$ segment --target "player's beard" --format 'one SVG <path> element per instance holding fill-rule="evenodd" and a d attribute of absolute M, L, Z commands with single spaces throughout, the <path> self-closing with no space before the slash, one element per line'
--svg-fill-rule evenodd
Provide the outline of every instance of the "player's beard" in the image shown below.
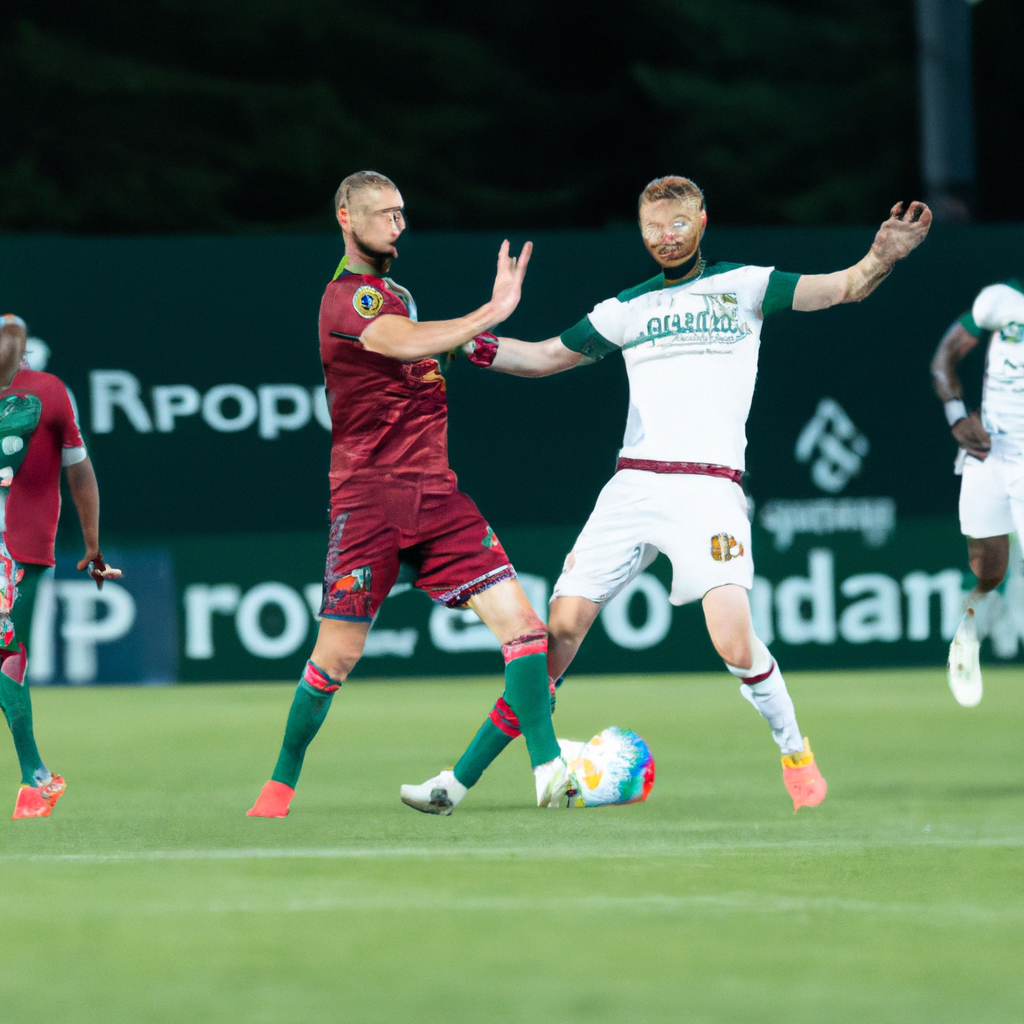
<path fill-rule="evenodd" d="M 382 251 L 375 249 L 369 245 L 353 230 L 351 235 L 362 256 L 378 265 L 382 273 L 387 272 L 394 257 L 392 253 Z"/>
<path fill-rule="evenodd" d="M 699 247 L 689 258 L 678 264 L 667 266 L 663 265 L 663 271 L 664 275 L 667 280 L 679 280 L 686 276 L 696 265 L 701 256 Z"/>

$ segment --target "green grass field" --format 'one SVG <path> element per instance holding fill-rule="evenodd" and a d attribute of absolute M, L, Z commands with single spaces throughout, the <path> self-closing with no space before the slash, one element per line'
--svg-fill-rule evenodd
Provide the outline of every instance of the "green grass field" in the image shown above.
<path fill-rule="evenodd" d="M 836 1024 L 847 1022 L 1007 1022 L 1024 1020 L 1024 758 L 1024 692 L 1019 669 L 988 669 L 984 703 L 969 711 L 954 704 L 941 671 L 793 674 L 789 684 L 831 789 L 824 805 L 793 815 L 769 732 L 726 675 L 571 679 L 558 700 L 557 732 L 583 739 L 610 723 L 637 728 L 655 751 L 658 782 L 644 805 L 598 810 L 537 810 L 523 742 L 512 746 L 450 819 L 416 814 L 397 800 L 400 782 L 418 782 L 454 759 L 491 704 L 499 679 L 346 684 L 310 753 L 291 815 L 283 821 L 244 817 L 273 764 L 293 684 L 35 691 L 37 733 L 47 762 L 67 776 L 70 789 L 51 818 L 0 825 L 0 1021 L 11 1024 L 202 1022 L 272 1024 L 466 1022 Z M 18 775 L 8 741 L 0 765 L 12 808 Z"/>

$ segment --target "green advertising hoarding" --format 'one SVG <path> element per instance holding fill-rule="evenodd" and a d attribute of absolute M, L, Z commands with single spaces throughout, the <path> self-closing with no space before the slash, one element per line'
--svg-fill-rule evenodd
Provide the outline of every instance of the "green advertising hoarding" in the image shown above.
<path fill-rule="evenodd" d="M 33 638 L 33 682 L 150 681 L 297 678 L 315 638 L 325 533 L 260 534 L 172 539 L 163 548 L 112 550 L 110 557 L 130 570 L 123 584 L 105 586 L 102 595 L 73 577 L 73 558 L 62 559 L 53 591 L 41 604 L 51 610 Z M 892 519 L 885 505 L 831 503 L 816 510 L 765 508 L 754 525 L 755 586 L 750 596 L 757 630 L 783 665 L 793 669 L 942 664 L 973 579 L 963 568 L 963 543 L 953 519 Z M 671 566 L 661 557 L 604 609 L 579 653 L 571 673 L 715 670 L 722 666 L 707 638 L 699 605 L 670 606 Z M 407 583 L 400 582 L 384 602 L 355 677 L 499 673 L 499 644 L 473 612 L 439 607 Z M 499 531 L 529 598 L 543 618 L 554 582 L 575 536 L 572 528 L 523 528 Z M 1024 582 L 1017 548 L 985 657 L 997 661 L 1020 661 L 1024 650 Z"/>
<path fill-rule="evenodd" d="M 319 298 L 340 254 L 340 239 L 328 235 L 251 238 L 86 239 L 0 237 L 2 304 L 28 319 L 37 350 L 72 389 L 102 486 L 105 545 L 133 566 L 133 578 L 93 599 L 60 564 L 38 631 L 51 656 L 35 658 L 38 681 L 276 678 L 296 676 L 311 641 L 327 531 L 329 429 L 315 334 Z M 752 598 L 760 632 L 792 667 L 942 663 L 957 593 L 970 585 L 957 524 L 953 448 L 926 370 L 936 341 L 982 286 L 1024 268 L 1024 228 L 1002 227 L 939 228 L 865 304 L 812 314 L 783 313 L 765 324 L 744 484 L 754 509 L 757 582 Z M 621 360 L 612 356 L 595 366 L 539 381 L 508 378 L 456 361 L 448 370 L 450 460 L 466 490 L 499 532 L 539 608 L 614 462 L 625 420 L 627 388 Z M 596 302 L 651 275 L 652 268 L 633 227 L 598 232 L 540 233 L 521 307 L 503 330 L 531 339 L 549 337 L 579 320 Z M 578 671 L 677 670 L 717 666 L 695 607 L 671 610 L 663 599 L 670 569 L 659 560 L 625 600 L 605 611 L 580 654 Z M 372 634 L 360 675 L 456 674 L 495 670 L 494 644 L 466 613 L 433 609 L 423 596 L 406 590 L 389 597 Z M 415 294 L 423 318 L 456 316 L 487 300 L 499 236 L 409 234 L 392 274 Z M 872 230 L 721 229 L 711 225 L 705 247 L 708 257 L 818 273 L 851 264 L 869 246 Z M 993 657 L 1016 657 L 1011 579 L 1003 633 Z M 963 366 L 970 396 L 980 393 L 981 351 Z M 74 551 L 76 526 L 65 510 L 60 549 Z"/>

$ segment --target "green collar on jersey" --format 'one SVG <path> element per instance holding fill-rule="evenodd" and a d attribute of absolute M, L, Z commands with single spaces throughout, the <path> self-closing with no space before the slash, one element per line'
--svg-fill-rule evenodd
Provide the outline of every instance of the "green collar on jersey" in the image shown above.
<path fill-rule="evenodd" d="M 617 297 L 620 302 L 626 302 L 639 297 L 649 292 L 669 288 L 684 287 L 712 276 L 742 268 L 744 264 L 730 263 L 716 263 L 708 265 L 700 276 L 681 281 L 666 281 L 663 271 L 647 281 L 619 293 Z"/>
<path fill-rule="evenodd" d="M 337 280 L 344 272 L 349 262 L 349 256 L 345 255 L 340 262 L 331 281 Z"/>

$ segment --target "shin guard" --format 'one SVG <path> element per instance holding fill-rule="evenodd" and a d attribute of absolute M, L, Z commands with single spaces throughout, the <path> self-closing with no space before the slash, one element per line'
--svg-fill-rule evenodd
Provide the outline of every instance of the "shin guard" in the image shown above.
<path fill-rule="evenodd" d="M 0 703 L 12 734 L 20 767 L 23 785 L 36 786 L 49 780 L 50 774 L 41 760 L 34 736 L 32 708 L 28 683 L 25 679 L 27 663 L 27 657 L 24 645 L 19 643 L 17 651 L 3 650 L 0 655 Z"/>
<path fill-rule="evenodd" d="M 512 712 L 526 741 L 533 768 L 560 757 L 560 751 L 551 722 L 551 689 L 547 671 L 547 629 L 539 629 L 519 637 L 501 647 L 506 664 L 506 683 L 503 701 Z"/>
<path fill-rule="evenodd" d="M 326 718 L 334 693 L 341 687 L 341 682 L 333 680 L 311 661 L 307 661 L 299 684 L 295 692 L 287 720 L 284 741 L 271 780 L 294 789 L 300 775 L 306 750 Z"/>

